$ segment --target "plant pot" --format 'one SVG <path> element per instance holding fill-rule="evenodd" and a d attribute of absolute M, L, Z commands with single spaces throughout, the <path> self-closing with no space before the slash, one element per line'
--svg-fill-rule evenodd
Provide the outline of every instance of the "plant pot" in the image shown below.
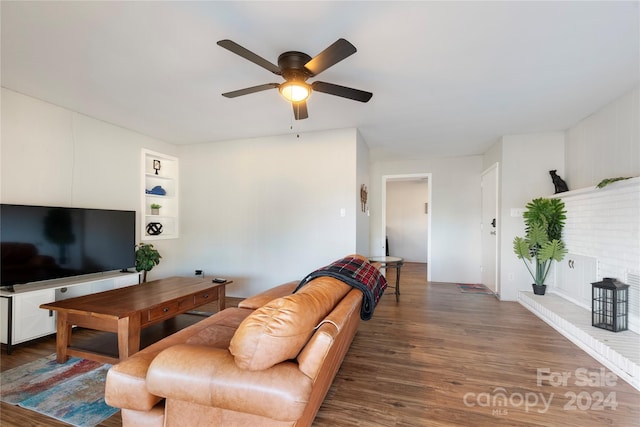
<path fill-rule="evenodd" d="M 545 295 L 546 289 L 546 285 L 540 285 L 532 284 L 533 291 L 535 295 Z"/>
<path fill-rule="evenodd" d="M 152 208 L 151 211 L 152 215 L 159 215 L 159 208 Z"/>

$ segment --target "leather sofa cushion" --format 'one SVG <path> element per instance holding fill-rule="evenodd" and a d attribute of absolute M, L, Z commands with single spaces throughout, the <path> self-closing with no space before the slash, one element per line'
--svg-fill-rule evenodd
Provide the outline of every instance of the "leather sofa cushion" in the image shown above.
<path fill-rule="evenodd" d="M 299 280 L 290 282 L 274 287 L 238 302 L 238 307 L 255 310 L 277 298 L 289 295 L 295 290 L 300 281 Z"/>
<path fill-rule="evenodd" d="M 160 401 L 160 397 L 151 393 L 147 390 L 146 378 L 149 365 L 160 352 L 172 346 L 186 342 L 220 348 L 226 350 L 233 331 L 253 311 L 239 308 L 230 307 L 165 338 L 136 353 L 127 359 L 111 367 L 106 377 L 105 400 L 111 406 L 142 411 L 148 411 Z"/>
<path fill-rule="evenodd" d="M 122 425 L 124 426 L 147 427 L 165 427 L 165 405 L 164 400 L 148 411 L 138 411 L 136 410 L 123 408 L 121 411 Z"/>
<path fill-rule="evenodd" d="M 298 369 L 297 363 L 287 362 L 277 364 L 270 369 L 251 371 L 239 368 L 228 350 L 205 346 L 181 344 L 164 350 L 154 360 L 149 368 L 147 379 L 147 386 L 150 392 L 166 398 L 168 412 L 175 401 L 194 403 L 203 407 L 221 409 L 271 418 L 282 421 L 292 421 L 298 419 L 303 414 L 313 387 L 313 381 Z M 206 418 L 206 413 L 201 413 L 205 418 L 199 418 L 187 410 L 179 415 L 183 421 L 177 425 L 190 426 L 239 426 L 257 427 L 263 424 L 244 424 L 234 420 L 222 423 L 216 422 L 215 416 Z M 168 417 L 166 425 L 171 426 L 174 420 Z"/>
<path fill-rule="evenodd" d="M 332 347 L 336 345 L 343 347 L 338 353 L 343 357 L 346 353 L 360 321 L 360 309 L 363 298 L 362 292 L 354 288 L 345 296 L 337 307 L 323 319 L 313 335 L 297 357 L 299 368 L 303 373 L 315 381 L 322 369 L 327 369 L 327 366 L 339 366 L 341 362 L 331 361 L 327 362 L 327 358 L 335 357 L 335 350 L 332 355 Z M 340 334 L 350 336 L 350 339 L 339 339 Z"/>
<path fill-rule="evenodd" d="M 313 280 L 301 288 L 297 293 L 273 300 L 255 311 L 240 324 L 230 343 L 229 350 L 234 357 L 236 365 L 240 368 L 253 371 L 266 369 L 276 364 L 296 357 L 313 333 L 314 329 L 320 322 L 350 290 L 350 286 L 334 278 L 328 277 L 320 277 Z"/>

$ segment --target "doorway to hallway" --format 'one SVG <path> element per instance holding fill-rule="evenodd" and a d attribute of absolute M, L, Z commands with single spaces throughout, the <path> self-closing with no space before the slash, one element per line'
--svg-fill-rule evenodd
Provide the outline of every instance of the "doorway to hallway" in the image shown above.
<path fill-rule="evenodd" d="M 407 262 L 431 264 L 431 211 L 432 207 L 431 198 L 431 173 L 419 173 L 417 174 L 388 175 L 382 176 L 382 234 L 384 241 L 382 245 L 388 255 L 401 257 Z M 426 270 L 428 280 L 430 280 L 430 268 Z"/>

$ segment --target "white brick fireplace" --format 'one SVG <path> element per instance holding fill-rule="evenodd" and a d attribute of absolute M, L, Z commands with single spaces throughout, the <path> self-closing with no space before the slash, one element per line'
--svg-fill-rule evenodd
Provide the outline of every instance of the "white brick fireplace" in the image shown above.
<path fill-rule="evenodd" d="M 610 184 L 602 189 L 590 188 L 562 193 L 556 196 L 564 201 L 567 212 L 567 218 L 563 238 L 570 253 L 557 268 L 555 280 L 549 289 L 590 310 L 591 306 L 591 282 L 599 281 L 606 277 L 611 277 L 630 285 L 629 294 L 629 327 L 636 332 L 640 332 L 640 284 L 637 279 L 640 275 L 640 178 L 634 178 Z M 588 276 L 593 272 L 596 276 Z"/>
<path fill-rule="evenodd" d="M 521 292 L 518 299 L 522 304 L 636 388 L 640 389 L 640 301 L 640 177 L 614 182 L 601 189 L 594 187 L 566 192 L 554 196 L 563 199 L 568 213 L 563 235 L 569 253 L 562 262 L 556 265 L 554 276 L 548 282 L 547 296 L 535 296 L 530 292 Z M 614 333 L 591 326 L 591 282 L 601 281 L 605 277 L 611 277 L 629 285 L 629 331 Z"/>

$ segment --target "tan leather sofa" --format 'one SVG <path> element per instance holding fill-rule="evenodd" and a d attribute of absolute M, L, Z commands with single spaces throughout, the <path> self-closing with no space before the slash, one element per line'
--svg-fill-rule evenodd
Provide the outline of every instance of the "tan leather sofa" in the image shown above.
<path fill-rule="evenodd" d="M 236 307 L 226 309 L 146 348 L 110 369 L 107 376 L 105 399 L 110 406 L 122 408 L 123 426 L 309 426 L 315 417 L 351 343 L 359 324 L 363 293 L 332 277 L 318 277 L 291 295 L 298 282 L 290 282 L 244 300 Z"/>

